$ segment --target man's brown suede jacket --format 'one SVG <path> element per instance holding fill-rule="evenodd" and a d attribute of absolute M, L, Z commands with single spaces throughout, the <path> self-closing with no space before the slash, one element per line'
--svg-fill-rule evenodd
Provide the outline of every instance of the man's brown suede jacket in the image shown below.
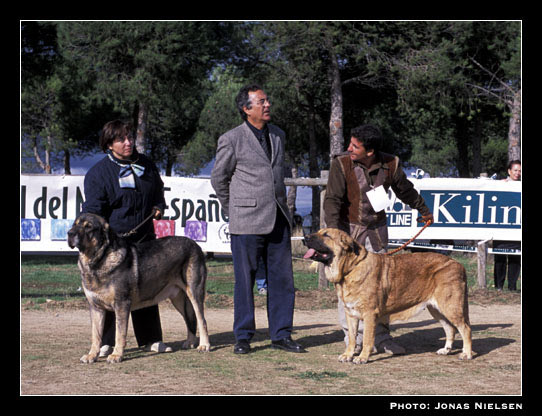
<path fill-rule="evenodd" d="M 339 228 L 353 235 L 352 227 L 358 228 L 357 238 L 360 243 L 368 236 L 375 251 L 384 248 L 387 244 L 387 234 L 386 215 L 384 210 L 375 213 L 365 192 L 382 185 L 386 191 L 391 187 L 396 196 L 404 203 L 417 210 L 422 216 L 430 213 L 423 199 L 406 176 L 400 165 L 398 157 L 378 151 L 374 164 L 368 168 L 357 162 L 352 161 L 348 155 L 344 153 L 336 156 L 332 161 L 324 200 L 325 222 L 327 227 Z"/>

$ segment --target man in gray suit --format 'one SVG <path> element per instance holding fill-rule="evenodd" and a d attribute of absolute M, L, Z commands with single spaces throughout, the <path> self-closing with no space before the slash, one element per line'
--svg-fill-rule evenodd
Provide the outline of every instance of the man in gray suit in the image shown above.
<path fill-rule="evenodd" d="M 291 221 L 286 201 L 286 191 L 284 183 L 284 152 L 285 132 L 270 123 L 270 103 L 263 89 L 257 85 L 249 85 L 242 88 L 236 98 L 236 104 L 244 122 L 220 137 L 217 146 L 216 160 L 211 175 L 211 183 L 228 218 L 235 278 L 234 299 L 234 333 L 236 342 L 233 353 L 242 354 L 250 353 L 250 342 L 255 332 L 254 303 L 253 287 L 259 258 L 263 259 L 267 273 L 268 283 L 268 322 L 272 347 L 292 352 L 304 352 L 303 348 L 291 338 L 295 297 L 291 256 Z"/>

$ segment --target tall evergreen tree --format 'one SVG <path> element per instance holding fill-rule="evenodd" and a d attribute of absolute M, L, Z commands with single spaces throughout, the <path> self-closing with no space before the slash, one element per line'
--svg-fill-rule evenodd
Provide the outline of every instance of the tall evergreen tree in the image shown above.
<path fill-rule="evenodd" d="M 178 149 L 187 142 L 194 129 L 195 123 L 204 101 L 204 87 L 210 70 L 222 57 L 221 47 L 227 36 L 229 25 L 218 22 L 63 22 L 59 23 L 59 46 L 66 60 L 77 65 L 80 77 L 88 80 L 94 84 L 93 98 L 112 105 L 114 110 L 132 117 L 137 128 L 136 146 L 140 152 L 147 152 L 158 162 L 165 160 L 166 169 L 170 170 L 176 153 L 170 149 Z M 150 131 L 154 131 L 156 138 L 150 137 Z"/>
<path fill-rule="evenodd" d="M 519 71 L 517 66 L 505 76 L 502 68 L 514 61 L 513 56 L 517 56 L 517 42 L 518 26 L 511 22 L 416 22 L 393 22 L 386 26 L 386 36 L 374 37 L 373 45 L 381 54 L 381 60 L 394 76 L 399 106 L 412 138 L 412 163 L 423 167 L 433 175 L 457 175 L 463 177 L 478 176 L 482 170 L 493 164 L 491 160 L 483 160 L 489 149 L 485 147 L 487 143 L 495 143 L 499 139 L 493 136 L 496 126 L 502 126 L 508 115 L 495 113 L 496 103 L 482 98 L 480 90 L 492 91 L 492 76 L 474 62 L 481 62 L 484 68 L 491 68 L 502 76 L 510 86 L 519 84 Z M 503 45 L 507 45 L 508 51 L 503 51 Z M 508 140 L 505 134 L 500 140 Z M 508 39 L 502 42 L 503 37 Z"/>

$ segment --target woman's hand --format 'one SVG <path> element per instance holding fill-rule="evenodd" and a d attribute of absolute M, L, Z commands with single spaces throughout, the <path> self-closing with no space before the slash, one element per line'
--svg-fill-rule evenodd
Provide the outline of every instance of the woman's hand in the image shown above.
<path fill-rule="evenodd" d="M 162 211 L 157 207 L 153 207 L 153 218 L 157 220 L 160 220 L 162 217 Z"/>

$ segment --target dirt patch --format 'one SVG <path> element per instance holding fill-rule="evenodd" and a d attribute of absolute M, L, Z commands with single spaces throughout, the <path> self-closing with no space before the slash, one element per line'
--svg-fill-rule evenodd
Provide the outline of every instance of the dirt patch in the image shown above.
<path fill-rule="evenodd" d="M 206 313 L 212 347 L 211 352 L 204 354 L 191 350 L 181 350 L 180 346 L 186 335 L 186 329 L 181 317 L 167 301 L 160 306 L 164 340 L 174 351 L 168 354 L 145 352 L 138 348 L 130 324 L 125 362 L 109 366 L 103 359 L 91 365 L 79 364 L 79 358 L 90 348 L 90 318 L 84 302 L 50 302 L 36 310 L 26 303 L 21 312 L 21 370 L 20 393 L 26 395 L 318 395 L 521 395 L 521 307 L 518 294 L 501 292 L 489 303 L 481 292 L 472 292 L 470 306 L 470 318 L 473 330 L 473 348 L 477 354 L 473 360 L 464 362 L 457 359 L 463 342 L 458 335 L 451 356 L 438 356 L 434 352 L 444 345 L 444 332 L 426 310 L 408 322 L 392 324 L 392 336 L 408 350 L 405 356 L 393 356 L 383 353 L 372 356 L 368 365 L 341 364 L 336 359 L 344 349 L 343 335 L 337 323 L 336 294 L 331 291 L 297 292 L 293 337 L 308 350 L 306 354 L 293 354 L 271 349 L 268 336 L 266 310 L 258 306 L 256 313 L 257 333 L 252 343 L 253 353 L 239 357 L 232 353 L 235 340 L 232 332 L 233 312 L 232 308 L 207 308 Z"/>

